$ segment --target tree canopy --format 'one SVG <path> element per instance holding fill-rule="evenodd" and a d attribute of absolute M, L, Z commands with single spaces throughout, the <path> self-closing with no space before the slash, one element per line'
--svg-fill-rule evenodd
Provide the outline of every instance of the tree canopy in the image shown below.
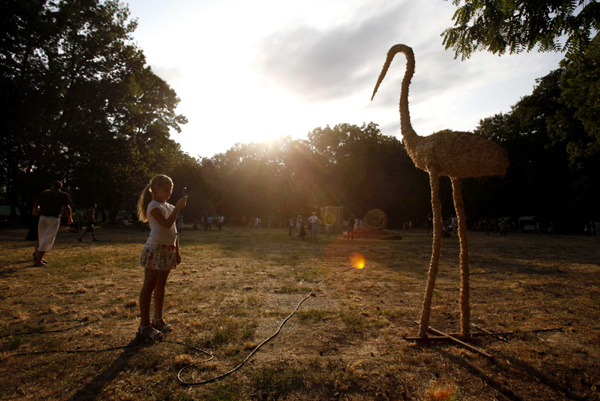
<path fill-rule="evenodd" d="M 170 155 L 182 152 L 170 138 L 169 129 L 179 130 L 179 125 L 186 122 L 186 118 L 174 112 L 179 100 L 173 90 L 146 65 L 143 52 L 133 44 L 131 34 L 136 27 L 135 21 L 129 21 L 129 10 L 116 0 L 84 0 L 40 1 L 2 0 L 2 29 L 0 36 L 0 127 L 3 137 L 3 145 L 0 151 L 1 186 L 5 187 L 13 213 L 18 209 L 24 214 L 37 194 L 54 178 L 68 182 L 72 191 L 87 202 L 99 201 L 117 211 L 128 188 L 140 188 L 150 171 L 159 171 L 167 166 Z"/>
<path fill-rule="evenodd" d="M 497 210 L 505 215 L 527 214 L 544 216 L 567 224 L 585 216 L 596 218 L 600 215 L 597 206 L 600 201 L 600 180 L 596 172 L 600 170 L 600 153 L 597 139 L 586 126 L 586 101 L 573 100 L 573 79 L 577 82 L 585 76 L 590 77 L 588 73 L 581 77 L 579 69 L 573 70 L 570 66 L 553 71 L 539 80 L 532 94 L 521 99 L 508 114 L 500 114 L 482 120 L 476 132 L 500 143 L 508 151 L 511 163 L 505 179 L 497 181 L 487 189 L 502 195 L 503 205 Z M 576 98 L 587 98 L 585 90 Z M 478 192 L 475 187 L 471 192 Z"/>
<path fill-rule="evenodd" d="M 395 224 L 426 214 L 429 193 L 426 174 L 416 169 L 406 153 L 401 142 L 395 138 L 383 135 L 375 123 L 359 125 L 344 124 L 316 128 L 309 133 L 307 140 L 292 140 L 288 137 L 263 143 L 238 144 L 226 152 L 201 161 L 212 204 L 204 212 L 217 211 L 241 222 L 242 217 L 263 216 L 265 221 L 286 222 L 291 215 L 308 214 L 323 206 L 344 206 L 345 213 L 352 213 L 363 217 L 369 209 L 383 208 L 389 212 L 390 221 Z"/>
<path fill-rule="evenodd" d="M 515 53 L 530 51 L 539 46 L 540 51 L 566 51 L 569 58 L 575 57 L 588 52 L 597 57 L 600 56 L 600 40 L 597 35 L 600 28 L 600 3 L 595 0 L 451 0 L 457 8 L 453 17 L 454 27 L 446 29 L 442 34 L 446 49 L 453 48 L 456 57 L 460 56 L 463 60 L 470 57 L 472 53 L 478 50 L 486 50 L 494 54 Z M 565 42 L 561 43 L 564 37 Z"/>

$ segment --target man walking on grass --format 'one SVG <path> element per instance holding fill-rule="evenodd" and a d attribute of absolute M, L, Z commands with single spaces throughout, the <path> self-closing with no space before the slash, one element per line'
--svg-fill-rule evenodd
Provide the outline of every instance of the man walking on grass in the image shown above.
<path fill-rule="evenodd" d="M 40 194 L 34 205 L 34 210 L 39 214 L 38 237 L 37 247 L 33 254 L 34 266 L 45 266 L 47 262 L 43 257 L 45 253 L 50 251 L 54 243 L 60 224 L 61 215 L 66 215 L 69 226 L 72 222 L 71 197 L 65 192 L 61 191 L 62 185 L 61 181 L 54 181 L 51 185 L 50 191 L 45 191 Z"/>
<path fill-rule="evenodd" d="M 95 231 L 96 213 L 97 204 L 93 203 L 86 213 L 85 216 L 86 225 L 86 229 L 77 240 L 82 243 L 82 238 L 87 234 L 85 233 L 91 232 L 92 238 L 94 242 L 98 241 L 95 236 L 94 231 Z"/>

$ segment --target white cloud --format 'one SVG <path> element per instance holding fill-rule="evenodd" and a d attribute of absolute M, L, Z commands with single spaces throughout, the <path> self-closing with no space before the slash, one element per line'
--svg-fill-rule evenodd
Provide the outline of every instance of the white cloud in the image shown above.
<path fill-rule="evenodd" d="M 357 11 L 355 18 L 327 28 L 317 28 L 307 25 L 294 26 L 274 33 L 261 42 L 257 52 L 258 56 L 254 66 L 257 72 L 267 80 L 269 84 L 279 86 L 306 101 L 329 101 L 352 95 L 359 89 L 373 80 L 373 59 L 379 50 L 389 42 L 389 38 L 404 36 L 397 31 L 402 30 L 402 25 L 397 23 L 403 16 L 411 20 L 415 12 L 413 2 L 400 2 L 391 6 L 379 8 L 377 13 L 373 13 L 365 6 Z"/>
<path fill-rule="evenodd" d="M 173 87 L 182 100 L 177 112 L 185 115 L 190 121 L 175 138 L 190 155 L 210 156 L 227 150 L 237 142 L 243 143 L 281 136 L 303 137 L 314 128 L 342 123 L 360 124 L 372 121 L 379 124 L 384 134 L 399 135 L 398 99 L 405 61 L 401 55 L 397 56 L 374 101 L 369 100 L 389 47 L 401 42 L 414 48 L 416 58 L 416 71 L 410 90 L 411 117 L 416 130 L 423 136 L 444 128 L 472 131 L 480 120 L 501 111 L 505 112 L 523 96 L 531 93 L 535 80 L 557 67 L 561 55 L 537 53 L 499 57 L 480 52 L 465 62 L 453 59 L 453 51 L 444 51 L 440 33 L 452 24 L 453 7 L 450 2 L 431 0 L 390 2 L 386 0 L 306 0 L 300 3 L 275 0 L 258 0 L 251 2 L 236 0 L 208 0 L 200 2 L 188 0 L 130 0 L 133 17 L 139 17 L 139 27 L 135 36 L 153 70 Z"/>

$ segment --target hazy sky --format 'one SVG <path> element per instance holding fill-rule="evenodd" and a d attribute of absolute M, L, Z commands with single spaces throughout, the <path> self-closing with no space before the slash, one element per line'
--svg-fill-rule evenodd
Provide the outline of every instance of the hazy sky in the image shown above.
<path fill-rule="evenodd" d="M 125 0 L 139 24 L 134 36 L 155 73 L 167 81 L 181 99 L 177 112 L 186 116 L 190 122 L 172 136 L 190 156 L 210 157 L 226 151 L 236 143 L 258 142 L 283 136 L 305 138 L 314 128 L 343 123 L 358 124 L 376 122 L 385 135 L 400 136 L 398 107 L 400 83 L 404 73 L 405 57 L 398 54 L 375 98 L 371 103 L 370 98 L 388 49 L 394 44 L 402 43 L 413 47 L 416 59 L 416 70 L 410 89 L 410 109 L 413 126 L 419 135 L 427 135 L 442 129 L 473 130 L 482 118 L 507 111 L 522 97 L 531 93 L 537 79 L 557 68 L 562 54 L 537 52 L 501 57 L 481 52 L 464 61 L 454 59 L 454 52 L 444 50 L 440 34 L 451 25 L 454 8 L 450 2 L 441 0 L 309 0 L 299 1 L 277 0 Z"/>

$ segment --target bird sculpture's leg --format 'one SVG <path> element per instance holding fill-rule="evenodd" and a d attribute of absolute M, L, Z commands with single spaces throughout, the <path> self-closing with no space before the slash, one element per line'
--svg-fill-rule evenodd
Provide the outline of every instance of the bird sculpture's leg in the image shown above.
<path fill-rule="evenodd" d="M 419 329 L 419 336 L 426 337 L 429 326 L 432 298 L 438 270 L 438 266 L 441 248 L 441 204 L 439 196 L 439 177 L 436 169 L 432 167 L 429 171 L 431 191 L 431 198 L 433 214 L 432 216 L 433 222 L 433 236 L 432 255 L 428 274 L 428 278 Z"/>
<path fill-rule="evenodd" d="M 464 211 L 464 206 L 459 178 L 451 178 L 453 190 L 453 198 L 458 220 L 458 232 L 460 248 L 460 263 L 461 275 L 460 298 L 461 322 L 461 334 L 463 338 L 470 338 L 470 289 L 469 276 L 470 274 L 468 262 L 468 245 L 467 236 L 466 217 Z"/>

